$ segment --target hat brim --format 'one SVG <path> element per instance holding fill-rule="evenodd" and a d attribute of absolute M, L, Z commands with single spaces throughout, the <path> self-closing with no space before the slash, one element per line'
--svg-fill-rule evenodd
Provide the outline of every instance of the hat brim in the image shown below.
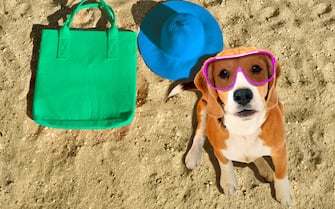
<path fill-rule="evenodd" d="M 144 19 L 141 25 L 138 37 L 138 46 L 141 54 L 147 66 L 155 73 L 164 78 L 171 80 L 189 79 L 192 70 L 197 64 L 200 58 L 213 55 L 223 50 L 223 36 L 220 28 L 214 17 L 206 10 L 202 7 L 193 3 L 184 1 L 167 1 L 158 5 L 149 12 Z M 159 46 L 159 39 L 161 30 L 164 23 L 171 15 L 177 14 L 178 13 L 182 13 L 191 14 L 196 17 L 202 23 L 203 29 L 205 32 L 205 38 L 203 46 L 199 53 L 190 58 L 176 57 L 172 57 L 164 52 Z"/>

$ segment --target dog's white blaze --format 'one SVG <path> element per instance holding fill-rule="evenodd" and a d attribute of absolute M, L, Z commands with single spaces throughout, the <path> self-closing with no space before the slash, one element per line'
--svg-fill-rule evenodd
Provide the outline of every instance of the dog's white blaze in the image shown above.
<path fill-rule="evenodd" d="M 253 99 L 250 101 L 249 106 L 258 111 L 259 111 L 265 108 L 260 94 L 257 87 L 249 83 L 242 72 L 238 72 L 236 76 L 236 82 L 233 88 L 228 93 L 228 99 L 227 104 L 228 102 L 228 108 L 227 108 L 230 113 L 234 113 L 237 111 L 239 111 L 240 105 L 234 101 L 234 92 L 239 89 L 246 88 L 251 90 L 253 94 Z"/>
<path fill-rule="evenodd" d="M 244 76 L 242 72 L 237 72 L 236 82 L 233 89 L 228 92 L 228 97 L 227 102 L 228 104 L 225 110 L 225 125 L 230 133 L 240 135 L 251 135 L 255 133 L 258 129 L 265 121 L 266 111 L 265 105 L 263 104 L 262 99 L 257 87 L 249 83 Z M 239 116 L 233 115 L 237 112 L 242 111 L 241 107 L 238 103 L 234 101 L 234 92 L 242 88 L 247 88 L 251 90 L 253 94 L 253 98 L 248 105 L 248 109 L 252 109 L 257 111 L 257 113 L 247 119 L 238 117 Z"/>
<path fill-rule="evenodd" d="M 246 163 L 249 163 L 254 161 L 258 158 L 264 156 L 268 156 L 271 154 L 271 150 L 269 147 L 265 146 L 263 142 L 259 137 L 259 132 L 252 135 L 243 136 L 243 135 L 230 134 L 230 138 L 226 141 L 227 149 L 223 150 L 222 151 L 223 155 L 229 159 L 235 161 Z"/>

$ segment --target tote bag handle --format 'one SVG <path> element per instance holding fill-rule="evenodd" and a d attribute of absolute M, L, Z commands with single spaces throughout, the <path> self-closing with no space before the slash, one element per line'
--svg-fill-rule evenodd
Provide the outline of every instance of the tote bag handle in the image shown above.
<path fill-rule="evenodd" d="M 71 43 L 70 28 L 74 17 L 80 10 L 90 8 L 99 8 L 104 9 L 107 15 L 108 20 L 112 26 L 107 30 L 107 58 L 114 59 L 118 58 L 118 29 L 115 24 L 116 20 L 115 14 L 113 10 L 104 0 L 100 0 L 100 2 L 84 4 L 87 0 L 82 0 L 75 9 L 69 16 L 61 28 L 59 32 L 59 37 L 58 52 L 57 54 L 58 58 L 66 58 L 70 57 L 70 49 Z"/>

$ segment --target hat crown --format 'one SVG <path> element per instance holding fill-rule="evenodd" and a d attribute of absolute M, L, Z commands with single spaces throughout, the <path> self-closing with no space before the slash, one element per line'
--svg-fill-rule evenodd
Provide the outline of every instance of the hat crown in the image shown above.
<path fill-rule="evenodd" d="M 160 41 L 161 47 L 167 54 L 175 58 L 185 59 L 194 57 L 198 55 L 202 50 L 204 42 L 204 31 L 202 23 L 194 16 L 190 14 L 182 13 L 178 13 L 168 18 L 163 25 L 161 33 L 161 37 Z"/>

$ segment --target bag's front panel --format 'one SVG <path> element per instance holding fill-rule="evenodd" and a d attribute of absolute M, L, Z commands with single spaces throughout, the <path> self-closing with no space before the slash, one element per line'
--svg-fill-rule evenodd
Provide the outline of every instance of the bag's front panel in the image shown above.
<path fill-rule="evenodd" d="M 57 43 L 59 42 L 57 30 L 46 30 L 42 35 L 41 48 L 38 67 L 36 81 L 33 112 L 36 121 L 47 121 L 57 127 L 84 128 L 100 128 L 117 126 L 132 119 L 134 113 L 136 92 L 136 37 L 135 33 L 125 32 L 125 36 L 119 35 L 120 42 L 118 59 L 107 59 L 107 39 L 105 31 L 71 31 L 71 36 L 69 57 L 63 58 L 57 58 Z"/>

